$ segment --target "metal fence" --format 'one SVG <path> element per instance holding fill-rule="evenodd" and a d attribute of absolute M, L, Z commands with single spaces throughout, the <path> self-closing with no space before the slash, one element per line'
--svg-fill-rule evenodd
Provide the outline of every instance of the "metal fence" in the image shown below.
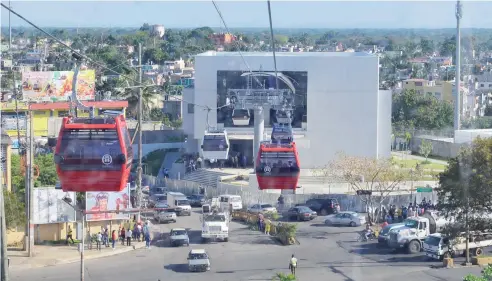
<path fill-rule="evenodd" d="M 182 180 L 178 180 L 158 178 L 151 176 L 144 176 L 145 183 L 151 187 L 156 186 L 166 187 L 170 191 L 180 192 L 186 195 L 199 194 L 200 187 L 204 187 L 206 191 L 206 197 L 210 198 L 225 194 L 236 195 L 240 195 L 244 206 L 260 203 L 276 205 L 280 192 L 273 193 L 273 192 L 257 190 L 253 189 L 248 186 L 242 186 L 224 183 L 218 183 L 217 186 L 205 186 L 200 183 Z M 341 206 L 341 210 L 348 211 L 367 212 L 366 205 L 360 197 L 356 195 L 344 194 L 328 194 L 283 194 L 285 206 L 287 208 L 314 198 L 336 198 Z M 433 193 L 420 193 L 396 195 L 389 195 L 383 202 L 383 206 L 395 205 L 399 207 L 406 206 L 410 203 L 416 202 L 420 203 L 423 198 L 433 201 L 437 200 L 437 194 Z M 373 196 L 374 200 L 378 201 L 378 196 Z"/>

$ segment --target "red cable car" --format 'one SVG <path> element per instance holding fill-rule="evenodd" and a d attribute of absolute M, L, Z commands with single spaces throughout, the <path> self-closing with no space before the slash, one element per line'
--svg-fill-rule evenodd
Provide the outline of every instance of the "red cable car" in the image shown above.
<path fill-rule="evenodd" d="M 122 115 L 112 117 L 82 118 L 64 117 L 59 135 L 55 152 L 55 163 L 62 190 L 66 192 L 86 192 L 95 191 L 118 192 L 126 188 L 133 160 L 133 153 L 130 135 L 126 125 L 126 121 Z"/>
<path fill-rule="evenodd" d="M 287 144 L 277 144 L 265 143 L 260 145 L 256 166 L 256 174 L 260 190 L 271 189 L 296 189 L 300 173 L 300 168 L 298 155 L 296 146 L 294 142 Z"/>

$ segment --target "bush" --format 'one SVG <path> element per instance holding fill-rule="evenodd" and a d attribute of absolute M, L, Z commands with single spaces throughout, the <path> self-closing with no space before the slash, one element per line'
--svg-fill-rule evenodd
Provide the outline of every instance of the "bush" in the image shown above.
<path fill-rule="evenodd" d="M 492 280 L 492 266 L 490 265 L 488 265 L 482 272 L 482 276 L 477 276 L 470 274 L 464 277 L 463 281 L 488 281 Z"/>
<path fill-rule="evenodd" d="M 295 243 L 297 231 L 297 224 L 287 223 L 279 223 L 276 227 L 276 235 L 281 242 L 285 245 L 291 245 Z"/>
<path fill-rule="evenodd" d="M 264 214 L 265 218 L 275 221 L 277 221 L 280 217 L 280 215 L 276 212 L 268 212 Z"/>
<path fill-rule="evenodd" d="M 282 281 L 296 281 L 296 277 L 295 276 L 291 274 L 277 273 L 272 279 L 272 281 L 277 281 L 275 280 Z"/>

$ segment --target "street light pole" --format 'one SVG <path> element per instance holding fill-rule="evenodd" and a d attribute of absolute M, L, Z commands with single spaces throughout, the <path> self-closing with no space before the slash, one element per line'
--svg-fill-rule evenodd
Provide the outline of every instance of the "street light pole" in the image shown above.
<path fill-rule="evenodd" d="M 82 227 L 81 240 L 80 259 L 80 280 L 83 281 L 84 281 L 85 269 L 84 255 L 85 247 L 85 216 L 86 216 L 82 211 Z M 76 211 L 78 210 L 74 208 Z"/>
<path fill-rule="evenodd" d="M 137 179 L 137 186 L 138 206 L 140 209 L 141 205 L 141 201 L 142 196 L 141 192 L 142 186 L 142 159 L 143 155 L 142 150 L 142 117 L 143 109 L 142 102 L 143 88 L 139 87 L 138 106 L 138 114 L 137 118 L 138 122 L 138 156 Z M 139 83 L 141 87 L 142 83 L 142 78 L 143 74 L 142 63 L 142 45 L 143 44 L 139 43 Z M 141 212 L 138 213 L 138 221 L 142 220 L 141 219 Z"/>
<path fill-rule="evenodd" d="M 8 268 L 8 261 L 7 244 L 6 225 L 4 195 L 3 197 L 4 191 L 4 187 L 2 183 L 0 186 L 0 231 L 1 229 L 0 236 L 0 280 L 5 281 L 9 281 Z M 0 161 L 2 161 L 2 165 L 4 165 L 3 160 L 2 150 L 0 148 Z M 3 171 L 0 171 L 0 183 L 3 176 Z M 0 109 L 0 120 L 1 118 L 1 107 Z"/>

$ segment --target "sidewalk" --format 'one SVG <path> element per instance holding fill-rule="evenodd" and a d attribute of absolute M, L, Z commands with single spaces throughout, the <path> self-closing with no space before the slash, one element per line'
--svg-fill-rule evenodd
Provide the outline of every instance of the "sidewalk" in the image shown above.
<path fill-rule="evenodd" d="M 78 244 L 71 246 L 54 246 L 36 245 L 34 248 L 34 257 L 31 258 L 27 257 L 27 253 L 24 251 L 9 251 L 8 255 L 10 259 L 10 269 L 12 270 L 36 268 L 72 263 L 80 261 L 80 253 L 78 250 Z M 85 250 L 84 254 L 85 260 L 100 258 L 124 253 L 145 247 L 145 242 L 133 242 L 131 246 L 124 246 L 117 242 L 115 249 L 103 247 L 100 251 L 96 250 L 94 244 L 92 250 Z"/>

